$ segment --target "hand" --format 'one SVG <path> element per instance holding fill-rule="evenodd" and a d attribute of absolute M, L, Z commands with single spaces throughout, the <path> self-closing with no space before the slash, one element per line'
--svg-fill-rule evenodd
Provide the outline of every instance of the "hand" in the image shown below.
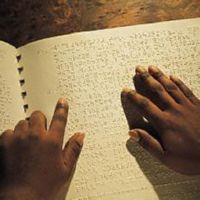
<path fill-rule="evenodd" d="M 6 199 L 38 199 L 54 199 L 60 190 L 65 186 L 69 187 L 81 149 L 83 144 L 84 134 L 78 133 L 74 134 L 65 145 L 64 149 L 62 151 L 63 138 L 67 121 L 68 109 L 68 105 L 64 99 L 60 99 L 57 104 L 55 110 L 49 129 L 46 128 L 46 117 L 39 111 L 34 111 L 30 117 L 29 121 L 25 120 L 20 121 L 15 127 L 14 131 L 10 130 L 4 132 L 0 138 L 0 200 L 3 196 Z"/>
<path fill-rule="evenodd" d="M 151 154 L 157 158 L 168 167 L 176 171 L 184 174 L 193 175 L 200 174 L 200 101 L 182 81 L 172 76 L 169 78 L 156 67 L 149 67 L 148 71 L 142 67 L 138 67 L 136 70 L 136 74 L 134 77 L 134 83 L 136 90 L 125 89 L 122 93 L 122 103 L 128 102 L 129 108 L 127 112 L 127 106 L 124 106 L 128 122 L 131 130 L 129 134 L 131 137 L 129 141 L 137 142 Z M 135 110 L 141 119 L 143 117 L 147 120 L 145 129 L 144 121 L 134 127 L 130 114 L 134 115 Z"/>

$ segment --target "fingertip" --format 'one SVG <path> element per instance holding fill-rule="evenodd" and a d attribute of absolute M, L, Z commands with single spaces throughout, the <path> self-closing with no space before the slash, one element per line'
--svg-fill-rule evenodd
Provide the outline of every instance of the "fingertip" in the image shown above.
<path fill-rule="evenodd" d="M 67 100 L 66 99 L 66 98 L 61 97 L 60 99 L 59 97 L 56 107 L 57 109 L 62 108 L 66 110 L 67 112 L 69 107 Z"/>
<path fill-rule="evenodd" d="M 73 140 L 77 140 L 76 141 L 82 148 L 84 141 L 85 137 L 85 133 L 77 132 L 79 133 L 75 133 L 73 137 L 75 139 Z"/>
<path fill-rule="evenodd" d="M 63 97 L 62 97 L 58 99 L 58 103 L 62 104 L 66 104 L 67 102 L 65 98 Z"/>
<path fill-rule="evenodd" d="M 152 76 L 153 77 L 158 80 L 162 77 L 164 76 L 165 77 L 170 78 L 162 72 L 160 68 L 159 70 L 159 67 L 155 66 L 149 66 L 148 69 L 149 72 Z"/>
<path fill-rule="evenodd" d="M 179 80 L 176 76 L 172 75 L 170 75 L 170 79 L 175 82 Z"/>
<path fill-rule="evenodd" d="M 129 134 L 131 138 L 129 139 L 131 143 L 136 142 L 140 145 L 140 146 L 147 150 L 150 154 L 156 157 L 161 161 L 164 155 L 164 150 L 162 146 L 158 140 L 154 138 L 154 137 L 144 130 L 142 129 L 135 129 L 130 131 L 129 130 Z"/>
<path fill-rule="evenodd" d="M 126 96 L 126 95 L 132 91 L 133 90 L 127 87 L 125 87 L 124 89 L 123 87 L 121 94 Z"/>
<path fill-rule="evenodd" d="M 146 68 L 144 66 L 138 65 L 137 65 L 135 70 L 136 74 L 138 73 L 142 73 L 147 72 Z"/>
<path fill-rule="evenodd" d="M 130 140 L 134 142 L 138 143 L 145 148 L 149 146 L 150 145 L 146 145 L 150 142 L 151 142 L 151 138 L 150 134 L 145 131 L 146 130 L 138 129 L 134 129 L 129 131 Z"/>
<path fill-rule="evenodd" d="M 138 143 L 140 140 L 140 136 L 138 132 L 134 130 L 130 130 L 129 133 L 130 139 L 133 140 L 133 141 Z"/>
<path fill-rule="evenodd" d="M 133 129 L 128 132 L 128 133 L 130 137 L 126 142 L 126 147 L 130 154 L 134 156 L 135 152 L 135 146 L 136 146 L 138 145 L 136 144 L 141 145 L 140 143 L 141 139 L 141 136 L 138 130 L 137 129 Z"/>
<path fill-rule="evenodd" d="M 155 73 L 159 71 L 160 71 L 158 67 L 153 65 L 150 65 L 148 68 L 149 72 L 151 73 Z"/>
<path fill-rule="evenodd" d="M 54 113 L 50 124 L 49 130 L 55 138 L 60 145 L 62 145 L 63 141 L 63 139 L 65 132 L 65 128 L 67 123 L 68 111 L 68 104 L 65 98 L 59 98 L 55 107 Z"/>
<path fill-rule="evenodd" d="M 122 96 L 130 97 L 134 96 L 137 92 L 134 90 L 130 88 L 124 88 L 122 91 Z"/>
<path fill-rule="evenodd" d="M 37 111 L 33 111 L 30 116 L 30 119 L 34 118 L 38 119 L 39 117 L 45 119 L 46 119 L 46 118 L 45 114 L 41 111 L 39 110 L 35 110 Z"/>
<path fill-rule="evenodd" d="M 123 88 L 123 89 L 121 93 L 121 98 L 122 102 L 127 102 L 128 98 L 129 100 L 130 98 L 133 94 L 134 93 L 135 94 L 134 90 L 131 89 L 127 87 Z"/>

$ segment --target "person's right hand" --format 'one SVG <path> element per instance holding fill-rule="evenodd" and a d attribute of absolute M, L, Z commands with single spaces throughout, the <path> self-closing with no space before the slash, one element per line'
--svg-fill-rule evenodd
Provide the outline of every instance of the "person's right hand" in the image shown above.
<path fill-rule="evenodd" d="M 134 77 L 134 82 L 136 90 L 127 89 L 122 92 L 122 105 L 125 102 L 129 102 L 130 106 L 128 112 L 126 109 L 126 105 L 124 106 L 129 126 L 134 114 L 134 113 L 146 118 L 148 121 L 147 125 L 148 129 L 145 130 L 145 128 L 142 124 L 137 127 L 130 126 L 130 135 L 131 137 L 129 141 L 137 142 L 151 154 L 157 158 L 168 167 L 176 171 L 184 174 L 193 175 L 200 174 L 200 101 L 184 83 L 179 79 L 171 76 L 170 79 L 156 67 L 149 67 L 148 72 L 145 68 L 139 67 L 136 70 L 136 74 Z"/>

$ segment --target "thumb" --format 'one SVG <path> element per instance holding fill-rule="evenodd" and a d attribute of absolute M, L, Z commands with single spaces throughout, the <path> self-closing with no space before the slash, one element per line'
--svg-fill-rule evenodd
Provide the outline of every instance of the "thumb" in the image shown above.
<path fill-rule="evenodd" d="M 157 140 L 153 137 L 147 132 L 145 130 L 139 129 L 132 129 L 134 130 L 130 130 L 129 132 L 131 144 L 134 142 L 138 143 L 141 146 L 146 150 L 152 155 L 161 161 L 164 157 L 164 152 L 163 148 L 158 140 Z M 127 148 L 129 151 L 131 153 L 128 147 L 127 145 Z"/>
<path fill-rule="evenodd" d="M 75 133 L 69 140 L 66 144 L 63 151 L 64 162 L 66 166 L 68 175 L 69 175 L 74 172 L 75 167 L 80 154 L 82 149 L 84 137 L 85 137 L 85 134 L 81 133 Z"/>

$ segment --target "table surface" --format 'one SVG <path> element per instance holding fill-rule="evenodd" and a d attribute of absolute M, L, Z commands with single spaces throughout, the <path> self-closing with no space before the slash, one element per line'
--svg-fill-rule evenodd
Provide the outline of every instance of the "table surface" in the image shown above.
<path fill-rule="evenodd" d="M 105 28 L 147 23 L 170 20 L 187 18 L 200 17 L 200 0 L 66 0 L 47 0 L 43 1 L 39 0 L 22 0 L 18 1 L 8 0 L 0 0 L 0 39 L 9 42 L 17 47 L 32 41 L 48 37 L 79 31 L 92 30 Z"/>

